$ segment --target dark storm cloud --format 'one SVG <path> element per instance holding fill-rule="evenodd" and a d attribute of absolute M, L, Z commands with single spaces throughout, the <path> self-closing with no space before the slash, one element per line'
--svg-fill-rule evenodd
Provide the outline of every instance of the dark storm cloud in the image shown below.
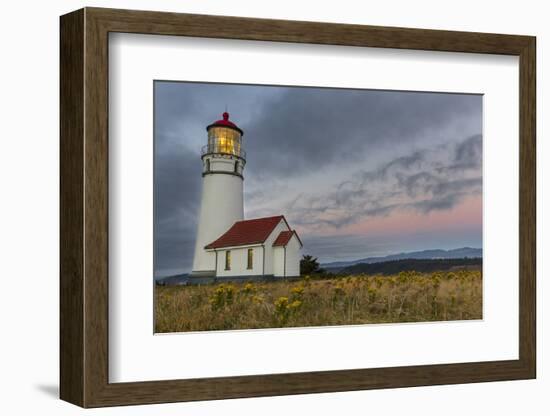
<path fill-rule="evenodd" d="M 249 169 L 258 178 L 269 177 L 274 171 L 279 175 L 298 175 L 305 171 L 336 162 L 361 159 L 369 149 L 400 145 L 404 138 L 413 141 L 420 136 L 429 137 L 442 128 L 448 126 L 450 121 L 472 117 L 478 117 L 476 128 L 471 133 L 480 132 L 481 120 L 478 113 L 481 103 L 480 98 L 466 95 L 413 93 L 389 93 L 385 91 L 348 91 L 343 94 L 335 89 L 315 89 L 287 88 L 275 101 L 252 121 L 244 126 L 246 148 L 256 156 L 249 163 Z M 395 163 L 414 163 L 414 154 Z M 285 154 L 284 158 L 275 157 L 281 153 Z M 478 98 L 479 104 L 471 106 Z"/>
<path fill-rule="evenodd" d="M 473 177 L 481 162 L 481 138 L 475 135 L 481 133 L 481 96 L 470 95 L 232 85 L 219 84 L 155 82 L 155 275 L 161 275 L 190 270 L 194 246 L 201 182 L 200 147 L 206 144 L 206 125 L 219 118 L 227 105 L 232 118 L 245 131 L 244 146 L 248 155 L 245 177 L 245 207 L 249 216 L 285 213 L 297 225 L 329 224 L 334 227 L 351 224 L 366 216 L 388 215 L 399 208 L 426 212 L 453 207 L 466 194 L 480 190 L 480 173 Z M 316 194 L 309 189 L 288 189 L 292 181 L 308 176 L 316 184 L 325 182 L 325 170 L 341 165 L 347 176 L 334 187 L 327 185 L 324 193 Z M 368 164 L 362 169 L 349 168 L 363 162 Z M 305 236 L 313 247 L 312 238 Z"/>
<path fill-rule="evenodd" d="M 477 168 L 481 166 L 482 152 L 482 141 L 480 135 L 474 135 L 468 139 L 458 145 L 455 151 L 455 159 L 456 165 L 452 165 L 455 167 L 464 168 L 464 169 Z"/>
<path fill-rule="evenodd" d="M 157 157 L 155 161 L 155 179 L 154 183 L 155 195 L 155 265 L 162 265 L 163 269 L 177 270 L 183 267 L 191 267 L 189 256 L 194 247 L 196 220 L 196 215 L 200 198 L 200 175 L 189 175 L 190 170 L 200 171 L 201 165 L 197 155 L 188 152 L 181 148 L 174 147 L 173 152 L 157 152 Z M 159 144 L 166 139 L 159 135 L 158 140 Z"/>

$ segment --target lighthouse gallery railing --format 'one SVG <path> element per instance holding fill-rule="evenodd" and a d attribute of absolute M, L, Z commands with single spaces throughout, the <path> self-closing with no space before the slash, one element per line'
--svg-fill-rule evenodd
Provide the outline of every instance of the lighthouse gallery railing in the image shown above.
<path fill-rule="evenodd" d="M 246 153 L 244 149 L 232 146 L 210 145 L 211 144 L 201 147 L 201 156 L 208 154 L 216 154 L 231 155 L 239 157 L 246 160 Z"/>

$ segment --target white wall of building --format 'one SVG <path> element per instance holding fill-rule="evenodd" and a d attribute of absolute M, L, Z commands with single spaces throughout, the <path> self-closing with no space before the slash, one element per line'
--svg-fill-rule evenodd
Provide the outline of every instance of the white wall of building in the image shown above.
<path fill-rule="evenodd" d="M 285 264 L 286 272 L 285 276 L 290 277 L 299 276 L 300 274 L 301 245 L 298 239 L 294 233 L 286 247 L 286 260 Z"/>
<path fill-rule="evenodd" d="M 279 223 L 274 229 L 264 243 L 265 249 L 265 275 L 270 275 L 274 274 L 274 256 L 273 243 L 280 233 L 280 232 L 289 230 L 289 229 L 285 221 L 282 218 Z"/>
<path fill-rule="evenodd" d="M 216 275 L 219 277 L 244 276 L 262 275 L 263 263 L 263 249 L 261 245 L 255 246 L 247 246 L 217 250 L 217 268 Z M 253 265 L 252 269 L 247 269 L 248 259 L 248 249 L 253 249 Z M 231 251 L 231 266 L 230 270 L 225 270 L 225 260 L 227 251 Z"/>
<path fill-rule="evenodd" d="M 193 264 L 193 272 L 215 271 L 215 253 L 204 250 L 205 246 L 218 238 L 224 233 L 237 221 L 242 220 L 244 216 L 243 199 L 243 179 L 239 176 L 230 174 L 234 168 L 235 158 L 221 158 L 208 156 L 211 170 L 226 171 L 230 173 L 220 173 L 204 174 L 203 183 L 194 259 Z M 197 170 L 197 175 L 202 174 Z"/>
<path fill-rule="evenodd" d="M 284 276 L 285 250 L 285 248 L 281 246 L 277 246 L 272 248 L 273 252 L 273 274 L 276 276 Z"/>
<path fill-rule="evenodd" d="M 273 248 L 273 271 L 275 276 L 288 277 L 300 276 L 300 260 L 301 256 L 300 254 L 301 244 L 294 233 L 290 240 L 285 247 L 279 246 Z"/>

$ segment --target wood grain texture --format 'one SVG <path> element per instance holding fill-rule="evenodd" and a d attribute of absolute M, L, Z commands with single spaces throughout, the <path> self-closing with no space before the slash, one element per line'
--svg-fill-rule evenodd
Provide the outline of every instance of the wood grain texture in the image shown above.
<path fill-rule="evenodd" d="M 84 339 L 84 322 L 83 307 L 84 301 L 83 276 L 84 235 L 82 206 L 84 193 L 83 180 L 84 161 L 83 154 L 84 121 L 83 106 L 84 80 L 83 76 L 84 62 L 84 12 L 80 10 L 63 18 L 60 23 L 60 193 L 60 398 L 79 405 L 84 405 L 83 379 L 85 371 L 83 359 Z"/>
<path fill-rule="evenodd" d="M 86 337 L 84 358 L 86 366 L 84 391 L 86 407 L 97 401 L 108 379 L 108 221 L 108 44 L 108 32 L 100 28 L 100 22 L 85 9 L 85 42 L 86 48 L 84 54 L 86 65 L 84 69 L 85 89 L 85 103 L 84 154 L 85 163 L 84 180 L 85 187 L 84 204 L 85 255 L 84 259 L 85 319 L 84 325 Z"/>
<path fill-rule="evenodd" d="M 534 378 L 536 373 L 535 296 L 535 104 L 535 37 L 350 25 L 105 9 L 87 8 L 61 17 L 61 397 L 69 402 L 89 407 L 311 393 Z M 108 32 L 117 32 L 287 42 L 459 52 L 517 55 L 520 59 L 520 277 L 520 355 L 519 360 L 351 370 L 127 383 L 108 383 L 108 50 Z"/>
<path fill-rule="evenodd" d="M 519 264 L 519 271 L 520 285 L 519 289 L 520 301 L 519 333 L 520 341 L 520 359 L 528 369 L 532 378 L 536 378 L 536 42 L 533 37 L 531 41 L 520 53 L 520 101 L 519 105 L 520 123 L 520 141 L 519 145 L 520 159 L 520 170 L 519 193 L 520 197 L 519 216 L 520 253 Z"/>

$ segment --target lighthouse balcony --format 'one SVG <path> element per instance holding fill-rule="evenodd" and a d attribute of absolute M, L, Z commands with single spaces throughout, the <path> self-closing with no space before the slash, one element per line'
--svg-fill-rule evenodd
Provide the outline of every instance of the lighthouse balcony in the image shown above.
<path fill-rule="evenodd" d="M 234 156 L 246 160 L 246 152 L 240 146 L 230 145 L 219 143 L 221 144 L 209 144 L 202 147 L 201 152 L 201 157 L 212 154 L 231 156 Z"/>

